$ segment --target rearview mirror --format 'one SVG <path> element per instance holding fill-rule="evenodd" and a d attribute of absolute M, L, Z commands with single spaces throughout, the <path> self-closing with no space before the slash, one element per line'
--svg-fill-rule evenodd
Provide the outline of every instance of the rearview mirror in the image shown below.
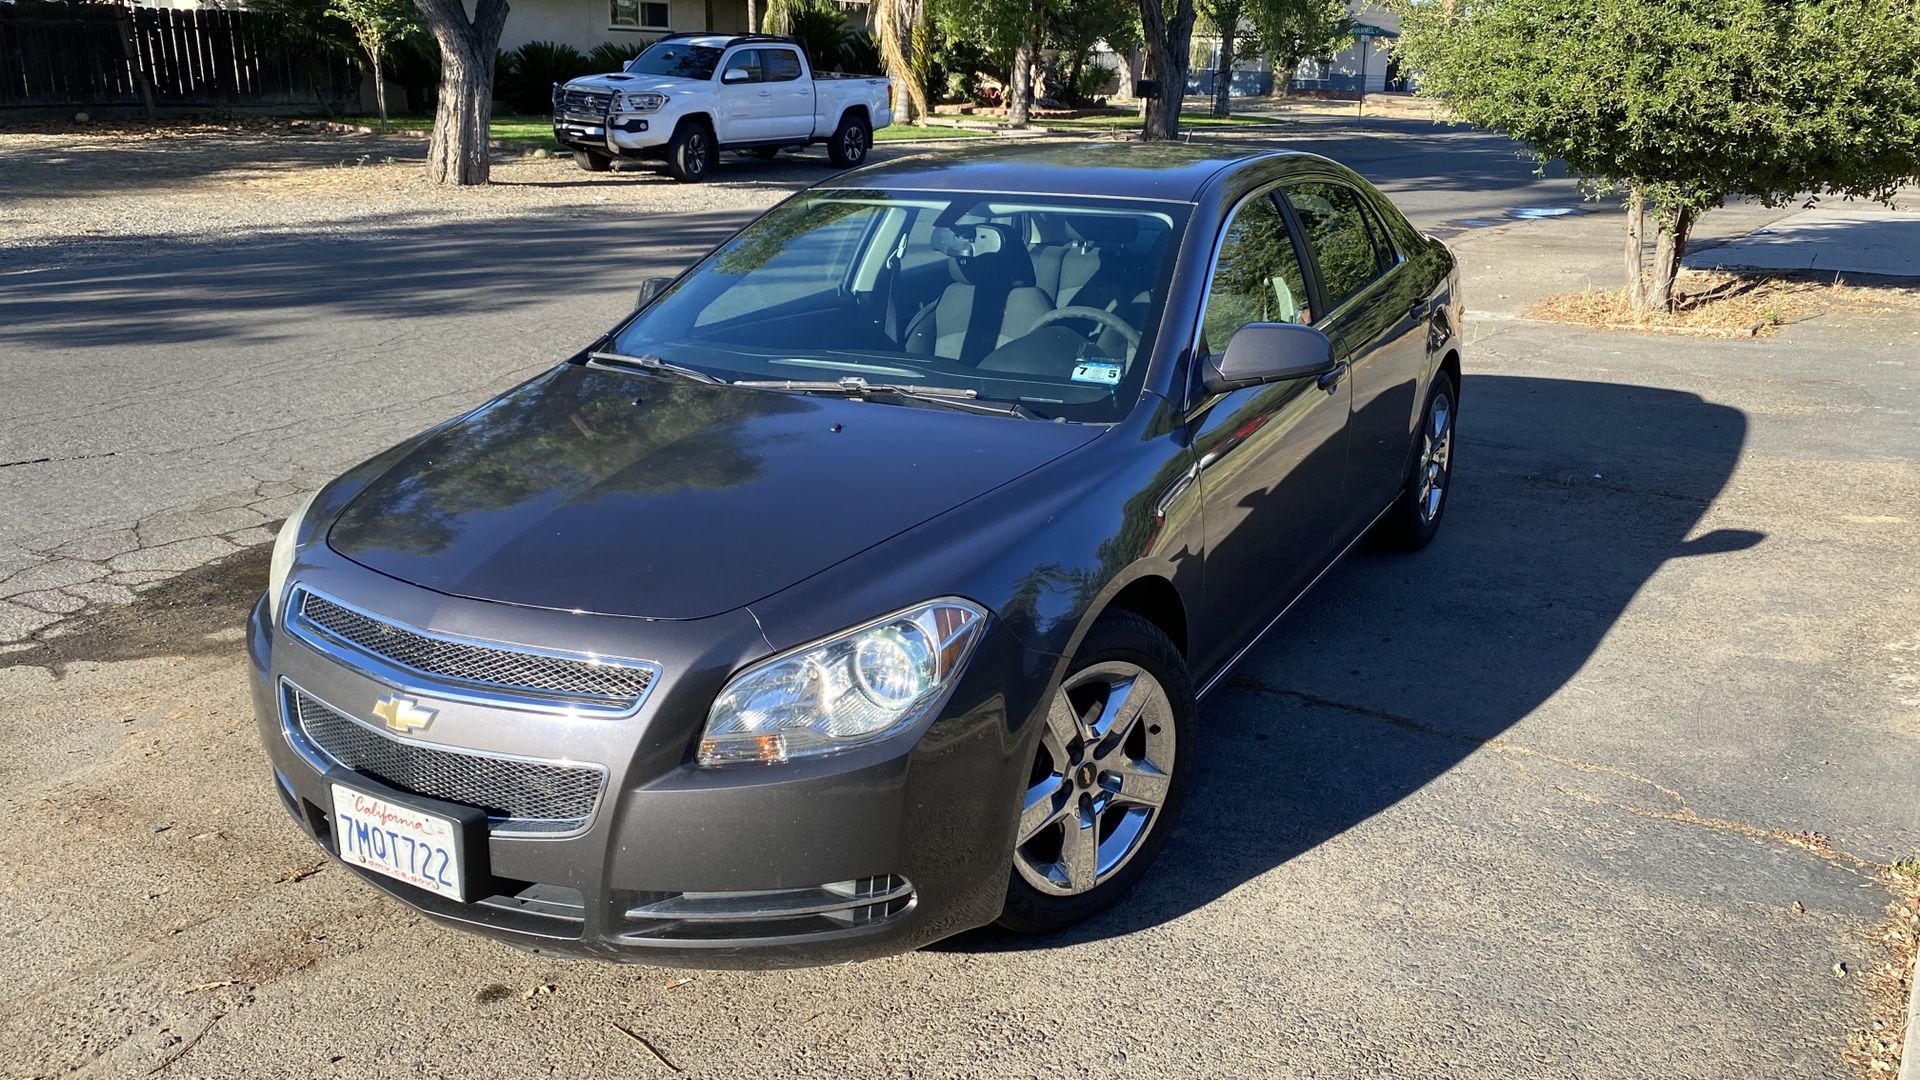
<path fill-rule="evenodd" d="M 1224 353 L 1209 355 L 1203 363 L 1203 385 L 1208 394 L 1223 393 L 1245 387 L 1324 375 L 1335 368 L 1332 345 L 1326 334 L 1309 326 L 1290 323 L 1249 323 L 1241 327 L 1231 338 Z"/>
<path fill-rule="evenodd" d="M 670 286 L 674 279 L 670 277 L 657 276 L 644 279 L 640 286 L 637 297 L 636 310 L 645 307 Z"/>
<path fill-rule="evenodd" d="M 745 68 L 729 68 L 722 72 L 722 83 L 735 83 L 748 81 L 749 73 Z"/>

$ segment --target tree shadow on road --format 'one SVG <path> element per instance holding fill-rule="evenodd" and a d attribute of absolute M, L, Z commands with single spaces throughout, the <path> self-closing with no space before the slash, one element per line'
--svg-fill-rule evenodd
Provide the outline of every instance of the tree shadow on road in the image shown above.
<path fill-rule="evenodd" d="M 1637 386 L 1538 378 L 1472 375 L 1464 382 L 1456 482 L 1445 530 L 1430 548 L 1411 556 L 1367 552 L 1333 571 L 1203 705 L 1194 785 L 1173 840 L 1138 888 L 1111 911 L 1056 936 L 1024 939 L 988 929 L 936 948 L 990 951 L 1048 948 L 1127 934 L 1191 913 L 1399 803 L 1522 720 L 1564 687 L 1589 659 L 1639 590 L 1669 560 L 1743 550 L 1762 541 L 1761 533 L 1730 529 L 1691 535 L 1734 469 L 1747 431 L 1744 413 L 1688 393 Z"/>

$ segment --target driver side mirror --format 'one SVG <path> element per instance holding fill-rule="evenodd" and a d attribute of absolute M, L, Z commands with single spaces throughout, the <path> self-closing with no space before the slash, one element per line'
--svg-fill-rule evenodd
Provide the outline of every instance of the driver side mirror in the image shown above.
<path fill-rule="evenodd" d="M 654 276 L 643 280 L 638 291 L 636 309 L 644 308 L 669 287 L 674 279 L 670 277 Z"/>
<path fill-rule="evenodd" d="M 1246 387 L 1325 375 L 1336 367 L 1331 341 L 1322 331 L 1306 325 L 1289 323 L 1249 323 L 1241 327 L 1231 338 L 1224 353 L 1209 355 L 1203 362 L 1202 377 L 1207 394 L 1219 394 Z"/>
<path fill-rule="evenodd" d="M 745 82 L 749 79 L 749 72 L 744 68 L 728 68 L 723 71 L 721 81 L 726 84 Z"/>

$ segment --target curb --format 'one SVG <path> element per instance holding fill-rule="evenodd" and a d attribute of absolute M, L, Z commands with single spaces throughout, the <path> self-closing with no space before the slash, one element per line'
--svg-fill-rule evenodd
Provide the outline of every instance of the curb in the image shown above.
<path fill-rule="evenodd" d="M 1916 955 L 1914 972 L 1910 984 L 1910 994 L 1905 1031 L 1903 1037 L 1902 1057 L 1898 1072 L 1897 1080 L 1920 1080 L 1920 1045 L 1916 1041 L 1920 1036 L 1920 955 Z"/>

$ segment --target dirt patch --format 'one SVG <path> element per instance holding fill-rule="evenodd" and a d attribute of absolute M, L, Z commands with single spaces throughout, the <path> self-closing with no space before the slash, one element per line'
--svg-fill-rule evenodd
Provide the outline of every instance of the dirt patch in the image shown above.
<path fill-rule="evenodd" d="M 29 642 L 30 648 L 0 656 L 0 668 L 26 665 L 46 667 L 61 675 L 68 664 L 84 661 L 104 662 L 166 656 L 194 656 L 234 651 L 249 611 L 265 588 L 272 544 L 259 544 L 182 574 L 141 593 L 135 604 L 111 608 L 51 627 Z"/>
<path fill-rule="evenodd" d="M 1873 970 L 1862 973 L 1868 1004 L 1867 1022 L 1850 1033 L 1846 1059 L 1862 1077 L 1886 1077 L 1899 1073 L 1904 1045 L 1914 1034 L 1905 1030 L 1909 1003 L 1912 998 L 1916 956 L 1920 951 L 1920 869 L 1906 869 L 1915 863 L 1911 860 L 1896 865 L 1888 872 L 1889 884 L 1897 896 L 1888 906 L 1888 915 L 1878 942 L 1882 955 Z"/>
<path fill-rule="evenodd" d="M 1627 330 L 1726 338 L 1768 337 L 1781 327 L 1835 310 L 1874 310 L 1897 306 L 1920 307 L 1920 281 L 1884 278 L 1869 286 L 1829 276 L 1797 273 L 1747 273 L 1684 271 L 1677 285 L 1677 301 L 1672 312 L 1633 311 L 1627 304 L 1624 290 L 1587 290 L 1547 297 L 1524 312 L 1527 318 L 1607 330 Z"/>

